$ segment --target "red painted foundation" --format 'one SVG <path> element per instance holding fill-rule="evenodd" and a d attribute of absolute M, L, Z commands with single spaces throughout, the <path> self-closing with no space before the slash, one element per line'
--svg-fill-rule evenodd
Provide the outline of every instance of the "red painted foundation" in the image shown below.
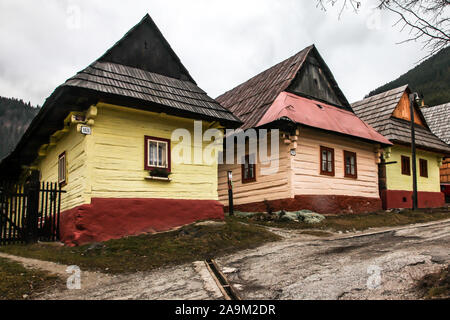
<path fill-rule="evenodd" d="M 60 238 L 66 245 L 73 246 L 94 242 L 100 242 L 119 238 L 130 235 L 164 231 L 201 220 L 219 219 L 224 220 L 223 206 L 220 202 L 212 200 L 189 200 L 167 199 L 129 199 L 107 198 L 92 198 L 91 203 L 68 210 L 61 213 L 60 228 Z"/>
<path fill-rule="evenodd" d="M 402 208 L 412 208 L 412 191 L 394 190 L 383 190 L 382 195 L 383 209 Z M 444 193 L 440 192 L 418 192 L 418 208 L 428 208 L 441 207 L 445 205 Z"/>
<path fill-rule="evenodd" d="M 287 211 L 293 211 L 306 209 L 323 214 L 357 214 L 377 211 L 382 209 L 382 206 L 380 198 L 373 198 L 335 195 L 298 195 L 293 198 L 289 198 L 269 201 L 268 202 L 274 211 L 284 210 Z M 234 205 L 235 210 L 246 212 L 263 212 L 268 211 L 264 202 L 256 202 L 247 204 Z M 228 212 L 228 207 L 225 207 L 226 212 Z"/>

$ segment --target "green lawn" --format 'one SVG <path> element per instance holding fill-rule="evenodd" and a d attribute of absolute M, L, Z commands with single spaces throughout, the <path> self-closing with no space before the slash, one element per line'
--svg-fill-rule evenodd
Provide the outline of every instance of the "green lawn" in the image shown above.
<path fill-rule="evenodd" d="M 77 265 L 83 270 L 92 270 L 110 273 L 130 273 L 138 271 L 146 271 L 164 266 L 214 258 L 221 255 L 238 251 L 244 249 L 256 247 L 266 242 L 279 240 L 280 237 L 258 226 L 252 225 L 245 225 L 228 218 L 224 224 L 201 225 L 189 225 L 175 231 L 151 235 L 143 235 L 76 247 L 67 247 L 44 244 L 24 245 L 13 245 L 1 247 L 0 251 L 16 255 L 56 262 L 69 265 Z"/>
<path fill-rule="evenodd" d="M 58 277 L 45 272 L 27 269 L 21 264 L 16 262 L 12 262 L 4 258 L 0 258 L 0 300 L 11 300 L 28 299 L 33 298 L 36 294 L 51 288 L 55 288 L 62 284 Z"/>
<path fill-rule="evenodd" d="M 399 226 L 411 224 L 428 222 L 450 218 L 450 208 L 425 209 L 421 209 L 416 211 L 408 210 L 398 212 L 394 210 L 390 212 L 383 211 L 372 213 L 348 215 L 332 215 L 328 216 L 321 223 L 311 224 L 286 220 L 268 220 L 261 216 L 254 216 L 250 218 L 231 217 L 232 220 L 244 222 L 256 225 L 262 225 L 274 227 L 293 229 L 315 229 L 333 231 L 345 231 L 364 230 L 369 228 L 395 226 Z"/>

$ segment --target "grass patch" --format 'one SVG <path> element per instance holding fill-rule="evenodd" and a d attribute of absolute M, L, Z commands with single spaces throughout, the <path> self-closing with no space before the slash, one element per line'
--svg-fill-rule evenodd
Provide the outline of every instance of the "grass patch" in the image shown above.
<path fill-rule="evenodd" d="M 225 254 L 249 248 L 253 248 L 267 242 L 279 240 L 280 237 L 260 227 L 253 225 L 245 225 L 227 218 L 225 224 L 197 225 L 189 225 L 175 231 L 151 235 L 143 235 L 76 247 L 67 247 L 42 244 L 24 245 L 13 245 L 2 247 L 0 251 L 15 255 L 50 261 L 70 265 L 77 265 L 83 270 L 91 270 L 112 273 L 128 273 L 151 270 L 162 266 L 180 264 L 200 260 L 210 259 Z"/>
<path fill-rule="evenodd" d="M 33 298 L 36 294 L 40 293 L 50 288 L 54 288 L 61 285 L 60 280 L 57 276 L 42 271 L 26 269 L 22 264 L 10 261 L 8 259 L 0 258 L 0 300 L 17 300 Z"/>
<path fill-rule="evenodd" d="M 363 214 L 326 216 L 326 219 L 319 223 L 313 224 L 288 220 L 267 221 L 260 219 L 256 216 L 249 218 L 242 218 L 234 216 L 231 219 L 248 223 L 268 226 L 273 227 L 292 229 L 317 229 L 335 231 L 347 231 L 364 230 L 369 228 L 395 226 L 399 226 L 411 224 L 428 222 L 450 218 L 450 208 L 446 208 L 426 209 L 421 209 L 416 211 L 408 210 L 394 210 L 390 212 L 385 211 Z"/>
<path fill-rule="evenodd" d="M 450 265 L 441 270 L 440 272 L 429 274 L 425 276 L 419 281 L 417 286 L 419 290 L 423 295 L 424 299 L 450 299 Z"/>

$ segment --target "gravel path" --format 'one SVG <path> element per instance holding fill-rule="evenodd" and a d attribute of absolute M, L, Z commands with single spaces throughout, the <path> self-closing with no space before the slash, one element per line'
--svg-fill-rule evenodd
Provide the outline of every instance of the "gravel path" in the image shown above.
<path fill-rule="evenodd" d="M 450 220 L 405 227 L 379 229 L 362 233 L 337 235 L 325 239 L 307 235 L 301 235 L 299 231 L 272 230 L 285 237 L 283 241 L 270 243 L 255 249 L 242 251 L 216 260 L 223 272 L 227 274 L 230 281 L 244 299 L 417 299 L 419 294 L 413 288 L 414 283 L 425 274 L 439 270 L 444 265 L 450 263 Z M 110 275 L 101 273 L 81 271 L 81 290 L 60 289 L 59 291 L 43 294 L 37 299 L 223 299 L 222 295 L 203 262 L 196 262 L 189 264 L 156 270 L 152 272 L 123 275 Z M 20 262 L 30 268 L 36 268 L 49 271 L 67 279 L 69 275 L 66 271 L 67 266 L 49 262 L 13 256 L 1 253 L 0 256 Z"/>
<path fill-rule="evenodd" d="M 101 285 L 94 288 L 82 288 L 82 290 L 66 290 L 41 296 L 40 299 L 70 299 L 111 300 L 172 300 L 176 299 L 191 300 L 203 300 L 218 299 L 222 298 L 222 294 L 212 279 L 203 262 L 193 262 L 195 263 L 160 270 L 149 273 L 137 273 L 129 275 L 112 276 L 107 276 L 109 281 L 102 281 Z"/>
<path fill-rule="evenodd" d="M 159 270 L 149 273 L 136 273 L 128 275 L 110 275 L 97 272 L 81 271 L 81 289 L 65 289 L 39 295 L 36 299 L 45 300 L 49 299 L 56 300 L 67 300 L 92 299 L 113 300 L 117 299 L 124 300 L 130 299 L 137 300 L 169 300 L 173 299 L 194 300 L 223 299 L 222 294 L 209 273 L 204 262 L 198 262 Z M 60 276 L 64 280 L 68 279 L 71 273 L 66 272 L 68 266 L 51 262 L 21 257 L 0 253 L 1 257 L 22 263 L 27 268 L 44 270 Z"/>
<path fill-rule="evenodd" d="M 414 283 L 424 275 L 438 270 L 450 262 L 450 220 L 412 226 L 379 230 L 375 233 L 361 234 L 354 236 L 342 235 L 330 239 L 301 241 L 297 238 L 292 237 L 282 242 L 272 243 L 253 250 L 248 250 L 216 260 L 220 267 L 227 269 L 229 279 L 243 298 L 250 299 L 414 299 L 419 298 L 417 291 L 413 289 Z"/>

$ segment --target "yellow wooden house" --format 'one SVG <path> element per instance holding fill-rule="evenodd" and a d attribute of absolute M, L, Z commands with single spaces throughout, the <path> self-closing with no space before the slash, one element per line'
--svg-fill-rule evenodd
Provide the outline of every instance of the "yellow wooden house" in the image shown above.
<path fill-rule="evenodd" d="M 63 195 L 61 213 L 61 239 L 67 244 L 74 245 L 148 232 L 165 230 L 202 219 L 223 219 L 223 206 L 218 200 L 217 163 L 182 163 L 173 161 L 172 153 L 178 142 L 172 140 L 172 133 L 179 128 L 195 137 L 195 125 L 201 129 L 239 126 L 239 120 L 199 88 L 150 17 L 146 16 L 100 58 L 68 80 L 51 94 L 15 149 L 0 165 L 1 174 L 11 177 L 23 177 L 34 169 L 40 171 L 41 180 L 58 182 L 67 193 Z M 210 142 L 200 140 L 205 147 Z"/>
<path fill-rule="evenodd" d="M 307 209 L 326 214 L 351 213 L 356 214 L 381 210 L 381 203 L 378 185 L 378 162 L 383 148 L 392 145 L 389 141 L 359 118 L 353 111 L 330 70 L 313 44 L 283 61 L 256 75 L 245 82 L 217 97 L 218 101 L 243 121 L 241 129 L 278 131 L 278 150 L 272 149 L 272 139 L 268 144 L 270 163 L 277 163 L 274 170 L 267 170 L 271 165 L 258 153 L 246 146 L 245 155 L 239 163 L 236 152 L 234 163 L 219 164 L 219 198 L 224 205 L 228 205 L 228 172 L 232 172 L 234 203 L 235 210 L 257 212 L 271 210 L 294 210 Z M 248 147 L 256 139 L 260 144 L 262 135 L 253 138 L 249 137 Z M 226 148 L 227 154 L 229 150 L 227 143 Z"/>
<path fill-rule="evenodd" d="M 395 145 L 384 150 L 382 162 L 380 166 L 380 191 L 384 208 L 411 208 L 413 188 L 412 175 L 411 131 L 410 127 L 411 119 L 409 96 L 411 92 L 407 84 L 400 87 L 375 95 L 354 103 L 352 107 L 358 116 L 374 127 L 378 131 L 390 140 Z M 414 115 L 416 151 L 416 159 L 418 194 L 418 206 L 423 208 L 430 207 L 439 207 L 444 205 L 444 195 L 440 189 L 440 167 L 445 156 L 450 154 L 450 146 L 444 142 L 432 133 L 424 116 L 419 106 L 414 104 Z"/>
<path fill-rule="evenodd" d="M 422 106 L 421 110 L 432 132 L 448 145 L 450 146 L 450 102 L 444 104 L 433 106 Z M 450 153 L 444 159 L 441 166 L 440 170 L 440 174 L 441 190 L 445 195 L 446 202 L 450 204 Z"/>

